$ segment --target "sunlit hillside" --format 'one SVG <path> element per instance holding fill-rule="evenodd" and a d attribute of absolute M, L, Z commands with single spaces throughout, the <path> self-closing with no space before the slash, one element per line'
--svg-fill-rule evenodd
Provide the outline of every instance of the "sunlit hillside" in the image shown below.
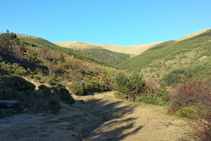
<path fill-rule="evenodd" d="M 63 42 L 55 43 L 55 44 L 60 46 L 65 47 L 71 48 L 77 50 L 81 50 L 92 49 L 97 47 L 98 48 L 107 49 L 111 51 L 116 52 L 128 54 L 134 56 L 134 55 L 138 55 L 150 48 L 160 43 L 162 42 L 160 42 L 152 43 L 144 45 L 140 45 L 126 46 L 110 45 L 104 45 L 96 44 L 81 42 L 73 41 L 75 42 Z"/>

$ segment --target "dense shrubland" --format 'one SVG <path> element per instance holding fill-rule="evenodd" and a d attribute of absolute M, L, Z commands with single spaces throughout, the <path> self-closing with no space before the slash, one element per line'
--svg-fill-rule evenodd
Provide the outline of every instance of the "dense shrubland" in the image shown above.
<path fill-rule="evenodd" d="M 132 101 L 149 103 L 157 105 L 164 105 L 168 104 L 170 97 L 169 93 L 167 90 L 167 88 L 164 82 L 162 82 L 160 83 L 160 87 L 155 86 L 155 84 L 151 83 L 147 83 L 143 80 L 143 76 L 141 74 L 137 73 L 132 73 L 128 78 L 124 73 L 120 72 L 116 77 L 116 83 L 118 87 L 118 91 L 114 93 L 116 97 L 123 99 L 126 99 Z"/>
<path fill-rule="evenodd" d="M 62 101 L 68 104 L 72 104 L 75 102 L 71 95 L 70 96 L 69 91 L 63 88 L 57 89 L 59 88 L 52 87 L 50 88 L 46 86 L 42 85 L 39 86 L 39 90 L 35 90 L 35 85 L 27 81 L 23 78 L 15 75 L 3 75 L 1 76 L 0 77 L 0 84 L 1 82 L 0 89 L 0 100 L 17 100 L 19 103 L 19 110 L 23 111 L 21 110 L 27 109 L 31 111 L 32 112 L 38 112 L 53 113 L 57 113 L 61 107 L 60 105 L 60 101 Z M 4 111 L 7 112 L 7 110 Z"/>
<path fill-rule="evenodd" d="M 16 34 L 7 32 L 7 33 L 0 34 L 0 72 L 1 80 L 0 78 L 1 85 L 0 89 L 1 93 L 0 100 L 10 100 L 14 99 L 19 101 L 24 109 L 29 109 L 36 112 L 43 111 L 57 113 L 61 107 L 60 104 L 62 101 L 68 104 L 73 104 L 74 100 L 67 89 L 69 89 L 75 94 L 80 95 L 84 95 L 88 93 L 88 91 L 107 91 L 115 88 L 114 77 L 118 71 L 101 65 L 97 63 L 90 58 L 76 53 L 70 49 L 61 48 L 47 41 L 40 38 L 17 38 Z M 25 77 L 44 84 L 46 83 L 51 86 L 49 87 L 42 85 L 36 91 L 34 85 L 20 77 Z"/>

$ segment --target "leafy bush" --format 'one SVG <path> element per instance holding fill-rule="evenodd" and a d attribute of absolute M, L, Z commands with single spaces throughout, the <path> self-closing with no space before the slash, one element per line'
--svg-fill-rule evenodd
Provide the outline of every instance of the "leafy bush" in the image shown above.
<path fill-rule="evenodd" d="M 2 76 L 0 77 L 0 81 L 3 85 L 0 86 L 1 87 L 6 88 L 10 88 L 14 90 L 21 91 L 33 91 L 35 89 L 35 85 L 18 76 L 12 75 L 8 76 L 4 75 L 6 76 Z"/>
<path fill-rule="evenodd" d="M 87 90 L 94 91 L 101 91 L 99 92 L 108 91 L 109 90 L 108 86 L 107 86 L 100 82 L 96 79 L 93 80 L 92 78 L 91 80 L 87 80 L 85 83 L 85 87 Z"/>
<path fill-rule="evenodd" d="M 51 97 L 49 100 L 49 104 L 52 111 L 52 113 L 58 113 L 61 108 L 61 106 L 58 99 L 55 97 Z"/>
<path fill-rule="evenodd" d="M 123 93 L 116 91 L 115 90 L 114 95 L 117 99 L 118 98 L 122 99 L 126 99 L 126 97 Z"/>
<path fill-rule="evenodd" d="M 83 85 L 81 86 L 77 86 L 76 84 L 72 83 L 69 88 L 70 88 L 71 91 L 77 95 L 86 95 L 87 93 L 87 92 L 84 86 Z"/>
<path fill-rule="evenodd" d="M 61 99 L 66 103 L 70 104 L 74 104 L 75 102 L 75 101 L 70 94 L 68 90 L 64 88 L 60 88 L 59 92 L 60 96 Z"/>
<path fill-rule="evenodd" d="M 41 90 L 43 90 L 48 87 L 44 85 L 40 85 L 40 86 L 37 87 Z"/>
<path fill-rule="evenodd" d="M 196 111 L 190 108 L 181 108 L 180 111 L 179 111 L 181 116 L 190 116 L 191 114 L 195 114 L 196 112 Z"/>
<path fill-rule="evenodd" d="M 120 88 L 119 92 L 124 94 L 128 95 L 129 91 L 130 90 L 126 87 L 121 87 L 123 88 Z"/>
<path fill-rule="evenodd" d="M 119 72 L 115 79 L 116 81 L 116 83 L 118 87 L 122 87 L 126 85 L 129 81 L 129 80 L 125 74 L 121 72 Z"/>

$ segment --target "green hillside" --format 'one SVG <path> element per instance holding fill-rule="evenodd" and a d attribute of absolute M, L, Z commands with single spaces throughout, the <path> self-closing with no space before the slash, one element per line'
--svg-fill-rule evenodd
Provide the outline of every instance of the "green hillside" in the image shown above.
<path fill-rule="evenodd" d="M 105 65 L 111 66 L 112 67 L 116 67 L 116 66 L 129 58 L 130 58 L 130 55 L 122 53 L 115 52 L 105 49 L 99 48 L 95 47 L 97 48 L 86 49 L 78 51 L 90 57 L 94 58 L 94 60 L 98 60 L 101 63 Z"/>
<path fill-rule="evenodd" d="M 81 55 L 73 50 L 59 47 L 46 40 L 39 38 L 33 38 L 29 37 L 17 38 L 16 34 L 7 32 L 0 34 L 0 84 L 1 82 L 0 91 L 0 100 L 19 100 L 22 107 L 34 112 L 38 112 L 37 108 L 42 110 L 41 111 L 45 112 L 50 110 L 53 113 L 58 112 L 61 107 L 60 105 L 61 101 L 68 104 L 73 104 L 74 100 L 71 96 L 68 90 L 77 95 L 86 95 L 91 91 L 96 91 L 100 92 L 112 90 L 116 88 L 115 77 L 119 71 L 115 69 L 104 66 L 98 63 L 91 58 Z M 43 84 L 39 86 L 36 91 L 35 86 L 27 80 Z M 41 103 L 45 103 L 45 105 L 39 104 Z M 6 110 L 3 112 L 10 112 Z"/>
<path fill-rule="evenodd" d="M 209 62 L 211 55 L 211 29 L 199 35 L 185 40 L 177 42 L 173 40 L 162 43 L 150 49 L 139 55 L 129 59 L 118 65 L 118 68 L 129 71 L 137 71 L 142 72 L 147 80 L 154 81 L 158 81 L 162 79 L 167 75 L 171 72 L 173 72 L 178 69 L 184 69 L 184 73 L 177 75 L 174 79 L 183 77 L 187 78 L 188 76 L 193 75 L 198 77 L 202 77 L 203 75 L 210 74 L 210 69 L 211 67 Z M 202 69 L 204 65 L 207 69 Z"/>
<path fill-rule="evenodd" d="M 61 47 L 54 44 L 44 39 L 35 37 L 32 37 L 24 35 L 20 36 L 20 35 L 18 36 L 21 43 L 25 46 L 37 47 L 39 48 L 44 47 L 50 49 L 56 50 L 63 51 L 67 52 L 69 55 L 73 55 L 79 59 L 87 60 L 91 60 L 107 66 L 114 67 L 126 60 L 130 57 L 128 54 L 113 52 L 106 49 L 99 48 L 95 48 L 84 50 L 76 50 L 69 48 Z"/>

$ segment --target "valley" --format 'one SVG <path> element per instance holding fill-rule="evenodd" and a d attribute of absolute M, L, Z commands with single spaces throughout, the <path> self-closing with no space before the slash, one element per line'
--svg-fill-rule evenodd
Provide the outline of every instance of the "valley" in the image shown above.
<path fill-rule="evenodd" d="M 55 140 L 90 141 L 94 140 L 98 141 L 109 140 L 117 141 L 150 140 L 173 140 L 177 141 L 194 140 L 207 140 L 211 139 L 210 129 L 211 113 L 211 77 L 211 29 L 206 29 L 176 40 L 166 41 L 153 43 L 146 45 L 135 45 L 130 47 L 111 45 L 100 45 L 82 42 L 70 42 L 52 43 L 42 38 L 9 32 L 0 34 L 0 101 L 16 100 L 19 106 L 15 107 L 0 108 L 0 138 L 5 141 L 12 140 Z"/>

